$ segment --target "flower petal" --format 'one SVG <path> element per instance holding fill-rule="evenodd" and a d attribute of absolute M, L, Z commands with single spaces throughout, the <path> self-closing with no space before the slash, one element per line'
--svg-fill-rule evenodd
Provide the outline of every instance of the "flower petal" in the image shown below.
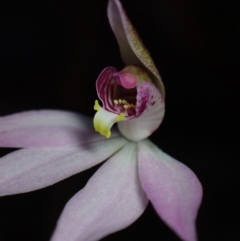
<path fill-rule="evenodd" d="M 136 115 L 137 116 L 133 119 L 120 122 L 117 124 L 120 132 L 124 135 L 123 136 L 132 141 L 139 141 L 144 139 L 151 135 L 159 126 L 163 120 L 165 109 L 165 104 L 163 98 L 156 87 L 152 83 L 148 82 L 143 82 L 138 86 L 137 91 Z"/>
<path fill-rule="evenodd" d="M 148 51 L 143 44 L 135 29 L 132 25 L 125 12 L 119 0 L 109 0 L 108 9 L 108 16 L 111 27 L 117 39 L 120 49 L 121 55 L 123 60 L 126 65 L 138 65 L 142 66 L 146 68 L 150 74 L 152 78 L 154 83 L 159 89 L 163 97 L 165 94 L 164 86 L 158 71 Z"/>
<path fill-rule="evenodd" d="M 92 120 L 84 116 L 69 112 L 64 111 L 43 110 L 39 111 L 30 111 L 14 114 L 0 118 L 0 147 L 39 147 L 62 146 L 75 146 L 83 143 L 87 143 L 99 140 L 103 140 L 104 138 L 96 133 L 93 128 Z M 116 136 L 119 134 L 113 133 L 112 136 Z"/>
<path fill-rule="evenodd" d="M 86 187 L 76 194 L 67 204 L 58 222 L 57 228 L 52 238 L 52 241 L 64 241 L 68 240 L 75 241 L 79 240 L 84 241 L 96 241 L 109 234 L 122 229 L 128 226 L 132 223 L 142 214 L 146 207 L 147 203 L 147 199 L 141 187 L 138 175 L 137 166 L 137 162 L 136 143 L 130 143 L 122 149 L 101 166 L 99 170 L 94 174 L 87 184 Z"/>
<path fill-rule="evenodd" d="M 0 159 L 0 196 L 27 192 L 46 187 L 91 167 L 103 161 L 120 149 L 127 141 L 121 137 L 116 137 L 109 140 L 104 140 L 76 147 L 66 147 L 44 148 L 38 148 L 24 149 L 11 153 Z"/>
<path fill-rule="evenodd" d="M 177 161 L 160 150 L 149 141 L 143 141 L 139 143 L 139 173 L 142 186 L 157 212 L 164 222 L 172 228 L 179 236 L 181 238 L 186 241 L 197 241 L 195 225 L 194 224 L 201 201 L 202 195 L 202 188 L 200 183 L 195 174 L 187 167 L 183 164 Z"/>

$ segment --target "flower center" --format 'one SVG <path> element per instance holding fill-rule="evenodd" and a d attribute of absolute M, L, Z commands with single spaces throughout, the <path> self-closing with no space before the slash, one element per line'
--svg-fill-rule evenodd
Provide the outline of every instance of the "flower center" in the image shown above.
<path fill-rule="evenodd" d="M 111 67 L 104 69 L 97 79 L 96 85 L 99 98 L 102 101 L 103 107 L 100 106 L 97 100 L 95 102 L 94 108 L 97 112 L 94 117 L 94 127 L 96 131 L 105 136 L 109 138 L 111 133 L 110 130 L 113 124 L 120 121 L 129 120 L 136 116 L 137 94 L 137 90 L 139 85 L 143 82 L 152 82 L 147 72 L 143 69 L 137 66 L 126 66 L 123 70 L 118 72 L 115 68 Z"/>
<path fill-rule="evenodd" d="M 134 115 L 136 106 L 135 105 L 128 102 L 127 100 L 123 99 L 114 99 L 113 102 L 114 102 L 114 106 L 115 110 L 121 113 L 123 113 L 127 115 Z"/>

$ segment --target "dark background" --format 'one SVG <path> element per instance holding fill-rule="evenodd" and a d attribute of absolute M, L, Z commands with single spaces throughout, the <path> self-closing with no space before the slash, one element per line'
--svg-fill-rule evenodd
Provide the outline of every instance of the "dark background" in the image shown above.
<path fill-rule="evenodd" d="M 239 52 L 237 48 L 239 41 L 239 9 L 232 1 L 202 0 L 156 0 L 122 1 L 128 14 L 150 52 L 163 78 L 166 88 L 166 114 L 163 125 L 150 137 L 161 149 L 190 167 L 196 174 L 202 183 L 204 191 L 203 201 L 197 221 L 199 241 L 217 240 L 240 241 L 239 199 L 238 194 L 240 188 L 238 163 L 239 159 L 239 122 L 237 118 L 240 103 L 238 83 L 239 79 Z M 0 4 L 0 115 L 33 109 L 59 109 L 80 112 L 90 116 L 94 115 L 93 104 L 96 98 L 95 81 L 102 69 L 107 66 L 123 67 L 116 42 L 107 20 L 106 13 L 107 0 L 75 1 L 35 0 L 28 3 L 8 1 Z M 66 202 L 82 187 L 96 170 L 98 166 L 45 189 L 30 193 L 0 198 L 0 241 L 24 240 L 47 241 Z M 175 241 L 180 240 L 173 233 L 159 218 L 150 204 L 140 219 L 127 229 L 111 235 L 103 240 L 125 240 L 129 241 L 142 240 L 154 240 Z M 6 154 L 10 149 L 1 149 L 1 155 Z"/>

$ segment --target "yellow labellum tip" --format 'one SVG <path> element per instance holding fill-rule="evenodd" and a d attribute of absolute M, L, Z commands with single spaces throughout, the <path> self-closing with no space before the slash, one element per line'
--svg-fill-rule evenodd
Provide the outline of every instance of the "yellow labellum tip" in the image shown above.
<path fill-rule="evenodd" d="M 100 107 L 98 100 L 95 100 L 94 109 L 95 110 L 97 111 L 101 109 L 101 105 Z"/>
<path fill-rule="evenodd" d="M 94 117 L 93 123 L 95 131 L 99 132 L 99 133 L 107 138 L 108 138 L 111 136 L 111 132 L 110 130 L 112 126 L 115 122 L 118 122 L 126 119 L 125 114 L 126 113 L 120 113 L 119 115 L 115 113 L 109 112 L 111 111 L 106 110 L 100 106 L 98 100 L 95 100 L 94 109 L 95 110 L 97 111 Z M 114 103 L 118 102 L 119 103 L 120 101 L 114 100 Z M 121 101 L 122 103 L 122 100 Z"/>

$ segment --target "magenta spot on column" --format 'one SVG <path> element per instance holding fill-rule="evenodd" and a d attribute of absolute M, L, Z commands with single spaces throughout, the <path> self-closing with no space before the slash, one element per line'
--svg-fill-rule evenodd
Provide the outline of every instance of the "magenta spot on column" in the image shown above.
<path fill-rule="evenodd" d="M 117 81 L 118 85 L 119 85 L 127 89 L 131 89 L 136 87 L 137 83 L 137 76 L 136 76 L 132 74 L 127 73 L 120 71 L 121 72 L 114 73 L 113 76 L 116 77 L 117 77 Z"/>

